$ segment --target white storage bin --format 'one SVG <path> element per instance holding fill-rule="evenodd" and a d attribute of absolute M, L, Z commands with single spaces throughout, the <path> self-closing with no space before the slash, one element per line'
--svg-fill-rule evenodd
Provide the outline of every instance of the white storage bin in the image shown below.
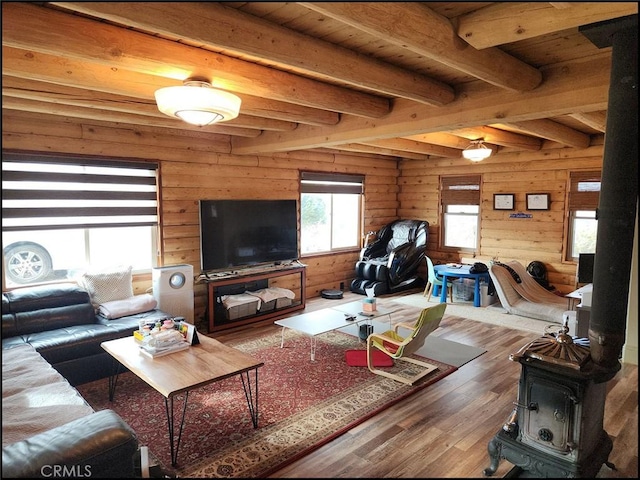
<path fill-rule="evenodd" d="M 257 314 L 259 299 L 254 296 L 246 294 L 238 294 L 236 295 L 227 295 L 222 298 L 222 302 L 225 308 L 227 320 L 234 320 Z"/>
<path fill-rule="evenodd" d="M 496 302 L 498 299 L 497 293 L 494 292 L 494 295 L 489 295 L 488 292 L 489 283 L 480 283 L 481 305 L 482 307 L 486 307 Z"/>
<path fill-rule="evenodd" d="M 292 305 L 292 299 L 291 299 L 287 297 L 281 297 L 277 299 L 276 298 L 276 303 L 275 308 L 278 308 L 276 309 L 287 307 Z"/>
<path fill-rule="evenodd" d="M 292 303 L 292 299 L 284 296 L 277 296 L 279 295 L 288 294 L 293 295 L 293 292 L 287 289 L 271 287 L 255 291 L 247 291 L 246 294 L 257 297 L 261 300 L 258 310 L 260 313 L 290 306 Z"/>
<path fill-rule="evenodd" d="M 267 302 L 263 301 L 262 301 L 260 306 L 258 310 L 260 312 L 266 312 L 274 310 L 276 307 L 276 299 Z"/>

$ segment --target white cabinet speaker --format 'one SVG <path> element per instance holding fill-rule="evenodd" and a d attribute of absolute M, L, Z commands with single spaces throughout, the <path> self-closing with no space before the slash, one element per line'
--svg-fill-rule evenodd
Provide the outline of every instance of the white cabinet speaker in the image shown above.
<path fill-rule="evenodd" d="M 158 303 L 157 308 L 174 316 L 182 316 L 188 322 L 193 324 L 194 318 L 194 299 L 193 276 L 193 265 L 182 264 L 180 265 L 157 267 L 152 269 L 152 289 L 153 295 Z"/>

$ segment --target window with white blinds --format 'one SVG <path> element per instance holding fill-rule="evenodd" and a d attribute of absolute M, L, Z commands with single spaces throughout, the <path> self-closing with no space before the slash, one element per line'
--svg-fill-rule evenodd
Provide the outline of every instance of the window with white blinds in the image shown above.
<path fill-rule="evenodd" d="M 89 158 L 3 153 L 2 168 L 2 221 L 5 286 L 10 286 L 72 280 L 85 271 L 129 264 L 136 273 L 149 270 L 157 264 L 158 195 L 158 165 L 154 162 L 135 162 L 93 157 Z"/>
<path fill-rule="evenodd" d="M 4 155 L 2 163 L 2 203 L 3 231 L 29 230 L 46 228 L 51 229 L 86 227 L 149 226 L 157 224 L 157 164 L 151 163 L 118 162 L 111 160 L 93 158 L 89 160 L 71 158 Z"/>

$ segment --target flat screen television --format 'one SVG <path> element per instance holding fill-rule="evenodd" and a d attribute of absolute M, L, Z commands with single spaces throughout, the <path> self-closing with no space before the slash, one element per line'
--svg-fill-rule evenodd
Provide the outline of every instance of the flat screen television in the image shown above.
<path fill-rule="evenodd" d="M 297 200 L 201 200 L 199 204 L 200 226 L 201 267 L 203 272 L 229 269 L 261 264 L 277 264 L 298 259 L 297 216 Z"/>

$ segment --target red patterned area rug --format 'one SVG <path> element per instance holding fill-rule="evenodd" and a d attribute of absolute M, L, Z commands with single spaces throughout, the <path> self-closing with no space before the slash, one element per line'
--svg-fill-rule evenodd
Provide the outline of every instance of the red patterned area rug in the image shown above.
<path fill-rule="evenodd" d="M 240 378 L 232 378 L 194 390 L 189 394 L 184 428 L 176 468 L 171 468 L 168 433 L 163 397 L 130 372 L 120 375 L 113 403 L 108 401 L 108 383 L 106 379 L 82 385 L 77 388 L 95 410 L 111 408 L 124 418 L 136 432 L 141 445 L 145 445 L 166 470 L 180 477 L 201 478 L 253 478 L 264 477 L 316 449 L 397 402 L 454 372 L 457 368 L 431 359 L 426 360 L 439 367 L 412 387 L 372 373 L 365 367 L 350 367 L 345 360 L 345 352 L 350 349 L 366 349 L 365 344 L 356 337 L 339 332 L 332 332 L 318 336 L 314 363 L 310 358 L 310 337 L 287 330 L 284 347 L 280 348 L 281 333 L 267 335 L 250 341 L 227 343 L 265 362 L 259 370 L 259 428 L 253 428 Z M 406 362 L 397 362 L 390 370 L 411 376 L 417 367 Z M 178 396 L 175 403 L 176 411 L 182 409 L 183 396 Z"/>

